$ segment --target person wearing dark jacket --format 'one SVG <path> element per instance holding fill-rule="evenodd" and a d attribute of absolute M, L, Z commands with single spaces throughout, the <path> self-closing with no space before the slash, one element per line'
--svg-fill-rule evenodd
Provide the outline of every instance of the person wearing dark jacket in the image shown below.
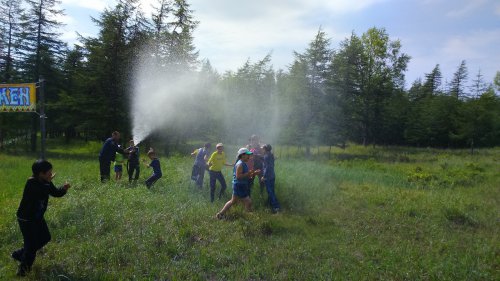
<path fill-rule="evenodd" d="M 129 183 L 136 183 L 139 177 L 140 172 L 139 157 L 139 147 L 135 145 L 133 140 L 129 141 L 130 146 L 125 150 L 129 153 L 128 157 L 127 166 L 127 170 L 129 178 Z"/>
<path fill-rule="evenodd" d="M 264 150 L 263 165 L 263 172 L 261 180 L 265 184 L 268 195 L 268 200 L 274 214 L 280 211 L 280 205 L 275 193 L 275 181 L 274 160 L 274 156 L 272 152 L 272 147 L 270 144 L 266 144 L 261 148 Z"/>
<path fill-rule="evenodd" d="M 115 130 L 112 134 L 111 138 L 108 138 L 104 143 L 101 149 L 99 154 L 100 174 L 101 182 L 107 182 L 110 178 L 110 168 L 111 162 L 115 160 L 116 153 L 124 154 L 126 152 L 120 147 L 119 147 L 118 143 L 120 139 L 120 133 Z"/>
<path fill-rule="evenodd" d="M 162 174 L 160 162 L 156 155 L 155 151 L 151 147 L 147 154 L 151 161 L 150 164 L 146 164 L 146 167 L 154 169 L 153 170 L 153 172 L 151 176 L 147 179 L 145 183 L 147 188 L 149 189 L 156 181 L 162 177 Z"/>
<path fill-rule="evenodd" d="M 51 163 L 45 160 L 37 160 L 32 166 L 33 176 L 28 179 L 25 185 L 22 198 L 17 213 L 17 217 L 21 232 L 23 236 L 23 247 L 15 251 L 11 254 L 12 258 L 20 262 L 19 268 L 17 274 L 23 276 L 32 269 L 31 267 L 36 257 L 36 252 L 46 245 L 52 239 L 47 224 L 44 218 L 44 214 L 47 208 L 49 195 L 55 197 L 61 197 L 65 195 L 70 186 L 68 183 L 57 189 L 52 182 L 55 175 L 52 172 L 52 167 Z"/>

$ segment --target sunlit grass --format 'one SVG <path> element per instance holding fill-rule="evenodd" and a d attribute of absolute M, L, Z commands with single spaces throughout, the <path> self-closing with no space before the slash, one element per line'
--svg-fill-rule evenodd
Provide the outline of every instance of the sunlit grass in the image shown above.
<path fill-rule="evenodd" d="M 192 159 L 182 156 L 160 157 L 164 176 L 150 191 L 140 184 L 134 188 L 125 183 L 99 184 L 98 179 L 97 144 L 65 146 L 60 143 L 57 149 L 51 148 L 48 153 L 57 173 L 56 185 L 68 180 L 74 185 L 65 198 L 51 198 L 46 216 L 53 239 L 37 259 L 28 280 L 117 280 L 122 279 L 223 280 L 375 280 L 493 280 L 498 278 L 498 215 L 500 208 L 498 161 L 500 157 L 499 149 L 481 150 L 475 155 L 460 151 L 349 146 L 345 150 L 333 148 L 330 161 L 326 155 L 314 155 L 310 160 L 276 151 L 277 193 L 284 212 L 273 216 L 265 204 L 266 197 L 256 188 L 252 193 L 256 212 L 248 214 L 240 206 L 231 210 L 227 220 L 219 221 L 212 218 L 230 196 L 210 204 L 207 186 L 200 190 L 189 182 Z M 0 193 L 0 279 L 8 280 L 14 278 L 16 266 L 8 254 L 23 243 L 14 215 L 34 156 L 1 154 L 0 167 L 3 172 Z M 142 168 L 141 182 L 152 172 Z M 230 169 L 223 172 L 229 184 Z M 227 148 L 228 158 L 232 157 L 231 148 Z"/>

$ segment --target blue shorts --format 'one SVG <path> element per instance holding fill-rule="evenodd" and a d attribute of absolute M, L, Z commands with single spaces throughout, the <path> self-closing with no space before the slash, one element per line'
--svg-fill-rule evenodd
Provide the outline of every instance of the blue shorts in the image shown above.
<path fill-rule="evenodd" d="M 250 189 L 248 185 L 248 184 L 237 183 L 233 183 L 233 195 L 235 195 L 240 198 L 245 198 L 249 196 L 250 196 Z"/>
<path fill-rule="evenodd" d="M 115 165 L 114 167 L 114 171 L 117 172 L 122 172 L 123 170 L 122 165 Z"/>

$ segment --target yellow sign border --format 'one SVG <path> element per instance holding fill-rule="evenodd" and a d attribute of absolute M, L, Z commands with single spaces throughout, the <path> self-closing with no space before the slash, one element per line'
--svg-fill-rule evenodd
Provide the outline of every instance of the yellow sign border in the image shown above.
<path fill-rule="evenodd" d="M 0 112 L 36 112 L 36 83 L 17 83 L 15 84 L 0 84 L 0 89 L 3 88 L 21 88 L 19 87 L 29 88 L 30 101 L 30 105 L 20 106 L 13 106 L 2 104 L 4 105 L 0 105 Z"/>

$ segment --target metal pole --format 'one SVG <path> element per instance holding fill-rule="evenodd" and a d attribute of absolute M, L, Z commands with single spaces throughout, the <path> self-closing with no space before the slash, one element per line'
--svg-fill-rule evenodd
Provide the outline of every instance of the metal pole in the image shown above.
<path fill-rule="evenodd" d="M 45 121 L 46 117 L 45 112 L 45 98 L 44 96 L 45 80 L 43 76 L 39 76 L 39 93 L 40 115 L 40 119 L 41 141 L 41 153 L 40 157 L 41 159 L 45 159 L 45 150 L 46 130 L 46 126 Z"/>

